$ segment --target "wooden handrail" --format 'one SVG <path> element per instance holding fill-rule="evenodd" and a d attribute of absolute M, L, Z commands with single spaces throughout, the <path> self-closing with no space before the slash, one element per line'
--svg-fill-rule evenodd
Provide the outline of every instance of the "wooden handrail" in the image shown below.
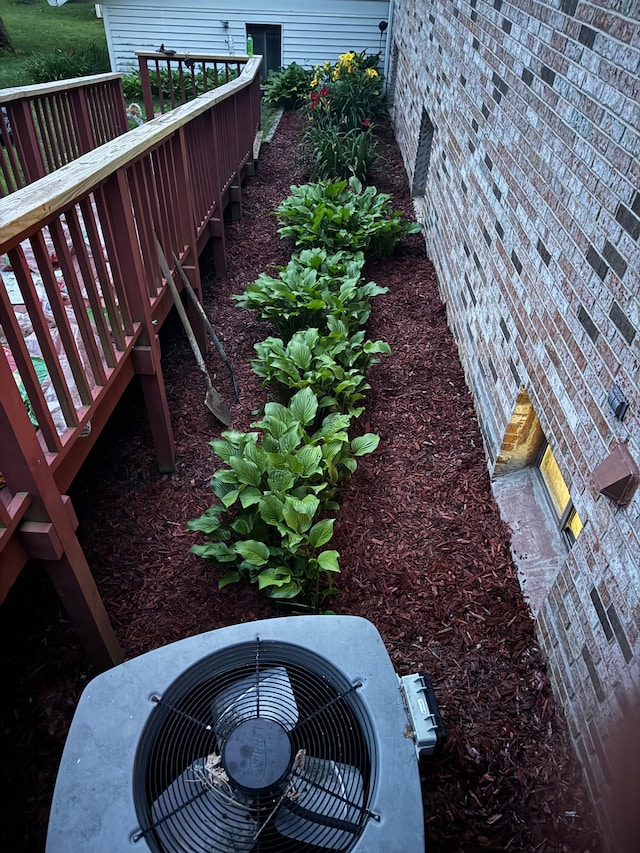
<path fill-rule="evenodd" d="M 29 186 L 16 191 L 10 196 L 0 200 L 0 253 L 7 251 L 39 227 L 45 224 L 115 172 L 166 140 L 195 118 L 204 114 L 251 84 L 260 67 L 261 57 L 251 57 L 239 77 L 219 88 L 203 95 L 85 154 Z"/>
<path fill-rule="evenodd" d="M 6 196 L 73 161 L 83 154 L 126 132 L 128 125 L 120 74 L 103 74 L 76 78 L 39 85 L 0 90 L 0 131 L 3 145 L 0 149 L 0 196 Z"/>
<path fill-rule="evenodd" d="M 160 471 L 174 469 L 175 446 L 162 374 L 158 331 L 174 303 L 155 256 L 155 236 L 160 240 L 165 257 L 177 256 L 197 294 L 201 297 L 198 257 L 211 236 L 216 270 L 224 274 L 224 211 L 240 216 L 243 177 L 253 171 L 253 141 L 260 122 L 259 57 L 250 58 L 238 78 L 130 132 L 126 132 L 0 200 L 0 254 L 8 254 L 10 266 L 0 284 L 0 314 L 5 342 L 0 349 L 0 468 L 12 496 L 24 493 L 24 504 L 11 504 L 0 516 L 2 554 L 0 578 L 0 601 L 28 558 L 42 559 L 87 649 L 100 666 L 118 661 L 122 656 L 75 532 L 77 521 L 65 493 L 133 376 L 139 376 Z M 46 365 L 45 380 L 37 373 L 33 357 Z M 26 311 L 28 323 L 18 320 Z"/>
<path fill-rule="evenodd" d="M 33 85 L 0 89 L 0 105 L 19 99 L 45 96 L 60 91 L 65 91 L 99 83 L 104 83 L 120 79 L 125 75 L 121 73 L 106 73 L 95 75 L 87 76 Z"/>
<path fill-rule="evenodd" d="M 220 62 L 226 62 L 230 64 L 241 63 L 246 63 L 251 57 L 241 54 L 236 55 L 222 54 L 200 53 L 189 52 L 189 53 L 178 52 L 170 54 L 156 51 L 136 51 L 135 55 L 139 57 L 163 60 L 186 60 Z"/>

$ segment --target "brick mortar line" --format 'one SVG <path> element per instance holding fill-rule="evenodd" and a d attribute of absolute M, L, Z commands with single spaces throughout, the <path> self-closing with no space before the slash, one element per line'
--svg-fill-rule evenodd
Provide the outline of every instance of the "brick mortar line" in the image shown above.
<path fill-rule="evenodd" d="M 622 173 L 607 159 L 600 154 L 596 148 L 590 144 L 586 138 L 576 133 L 566 121 L 553 109 L 550 106 L 549 109 L 569 131 L 581 140 L 594 154 L 594 159 L 597 159 L 619 177 L 633 189 L 633 185 L 628 179 L 626 175 Z M 600 199 L 591 192 L 587 183 L 581 181 L 582 186 L 589 198 L 601 208 L 609 218 L 609 224 L 615 228 L 621 228 L 615 217 L 615 214 L 605 207 Z M 535 128 L 529 128 L 544 144 L 544 148 L 550 151 L 552 155 L 551 162 L 561 163 L 564 168 L 569 169 L 569 163 L 551 146 L 546 143 L 540 133 Z M 548 123 L 541 115 L 540 120 L 553 136 L 556 139 L 560 141 L 563 149 L 569 157 L 573 155 L 573 151 L 557 132 Z M 562 225 L 563 232 L 565 227 L 558 220 L 555 214 L 544 199 L 536 192 L 536 196 L 540 199 L 548 210 L 550 215 L 558 224 Z M 476 133 L 476 151 L 470 158 L 474 158 L 481 146 L 485 147 L 485 137 Z M 501 112 L 505 113 L 498 108 L 496 111 L 496 123 L 504 129 L 506 122 L 502 119 Z M 545 182 L 544 177 L 534 165 L 526 158 L 532 170 L 541 180 L 544 185 Z M 554 195 L 562 208 L 567 209 L 566 203 L 554 192 Z M 518 106 L 517 102 L 512 102 L 515 110 L 519 116 L 526 120 Z M 622 203 L 629 207 L 629 202 L 623 201 L 621 197 L 612 192 L 618 202 Z M 570 191 L 572 196 L 580 202 L 580 198 L 572 191 Z M 604 135 L 616 145 L 615 141 L 607 134 L 603 132 Z M 522 98 L 518 99 L 524 104 L 527 104 Z M 581 251 L 579 246 L 574 243 L 579 252 Z M 483 116 L 482 121 L 484 125 L 485 120 Z M 588 232 L 583 232 L 586 237 Z M 621 149 L 626 155 L 627 152 Z M 585 205 L 581 203 L 583 209 Z M 598 127 L 592 122 L 593 126 Z M 485 148 L 485 153 L 488 153 Z"/>
<path fill-rule="evenodd" d="M 621 20 L 637 26 L 637 18 L 630 17 L 621 12 L 588 0 L 580 0 L 576 9 L 576 14 L 571 15 L 557 8 L 536 0 L 523 0 L 519 2 L 515 0 L 505 0 L 499 13 L 493 8 L 493 4 L 487 0 L 479 0 L 475 10 L 480 9 L 480 4 L 490 10 L 496 11 L 500 15 L 505 9 L 512 8 L 523 14 L 533 18 L 542 25 L 560 32 L 549 20 L 545 20 L 542 15 L 531 12 L 531 6 L 541 10 L 548 10 L 550 16 L 560 16 L 564 19 L 573 20 L 581 24 L 590 24 L 586 19 L 579 17 L 577 13 L 583 9 L 592 9 L 604 11 L 613 18 Z M 607 31 L 592 26 L 599 33 L 607 34 Z M 501 17 L 508 17 L 503 13 Z M 530 11 L 526 11 L 527 7 Z"/>
<path fill-rule="evenodd" d="M 557 72 L 553 71 L 559 78 L 564 80 L 576 91 L 592 102 L 595 107 L 600 107 L 609 114 L 630 130 L 637 135 L 640 133 L 639 127 L 631 124 L 624 118 L 618 114 L 607 109 L 604 104 L 600 104 L 568 78 L 567 73 Z M 538 45 L 547 48 L 560 57 L 564 58 L 573 68 L 582 71 L 598 79 L 598 75 L 591 71 L 586 67 L 576 62 L 572 59 L 561 53 L 551 46 L 534 37 Z M 489 55 L 496 58 L 513 77 L 513 80 L 521 82 L 521 78 L 514 71 L 512 67 L 501 61 L 497 53 L 492 50 L 485 44 L 481 42 L 481 45 Z M 599 129 L 602 134 L 624 153 L 633 158 L 633 154 L 624 148 L 604 130 L 600 130 L 600 126 L 590 120 L 590 124 Z M 619 69 L 631 78 L 635 79 L 634 74 L 621 66 L 617 66 L 606 57 L 594 51 L 599 58 L 601 62 L 605 62 L 613 68 Z M 500 69 L 494 66 L 478 51 L 474 51 L 488 68 L 498 74 L 500 73 Z M 538 61 L 538 57 L 529 47 L 525 46 L 522 42 L 517 42 L 527 56 Z M 603 82 L 608 85 L 623 97 L 633 106 L 635 102 L 620 89 Z M 572 108 L 577 108 L 569 101 L 557 90 L 550 86 L 551 91 L 554 91 L 556 95 Z M 553 112 L 555 113 L 562 122 L 566 124 L 566 120 L 556 113 L 556 111 L 545 102 L 540 95 L 537 95 L 538 99 Z M 488 30 L 484 30 L 490 37 L 494 41 L 500 46 L 501 40 L 491 36 Z M 637 54 L 640 62 L 640 50 L 630 45 L 629 45 Z M 508 87 L 518 94 L 518 89 L 512 84 Z M 581 43 L 567 36 L 568 40 L 577 45 Z M 522 61 L 524 67 L 530 67 L 524 63 L 524 58 L 518 57 L 518 61 Z M 541 80 L 540 75 L 534 73 L 536 80 Z M 487 92 L 491 97 L 491 93 L 485 89 L 481 89 L 482 92 Z M 508 53 L 508 57 L 513 57 L 514 53 Z M 500 28 L 499 33 L 505 33 Z M 471 28 L 467 28 L 470 33 L 472 32 Z M 533 91 L 532 87 L 526 87 Z M 503 95 L 503 97 L 508 97 L 508 95 Z M 520 96 L 521 100 L 525 99 Z"/>
<path fill-rule="evenodd" d="M 594 195 L 585 182 L 581 182 L 587 196 L 602 209 L 609 219 L 609 224 L 616 228 L 623 230 L 621 225 L 617 221 L 614 213 L 604 206 L 599 198 Z M 539 146 L 536 150 L 543 147 L 552 152 L 551 162 L 561 163 L 564 168 L 569 169 L 569 165 L 556 151 L 552 146 L 546 144 L 543 136 L 534 128 L 530 126 L 529 131 L 535 135 L 544 146 Z M 541 117 L 542 122 L 549 130 L 555 138 L 559 140 L 562 145 L 563 150 L 572 155 L 573 151 L 564 141 L 560 135 Z M 564 230 L 564 224 L 559 221 L 556 215 L 548 204 L 536 190 L 536 196 L 548 211 L 551 218 Z M 532 172 L 539 178 L 542 185 L 546 185 L 546 181 L 544 177 L 540 172 L 526 156 L 526 154 L 523 150 L 523 154 Z M 485 153 L 490 154 L 485 145 L 486 139 L 486 134 L 482 138 L 476 133 L 476 151 L 470 158 L 474 158 L 479 151 L 482 145 L 485 149 Z M 630 183 L 632 190 L 634 185 L 627 181 L 626 176 L 619 172 L 606 158 L 599 156 L 600 160 L 609 167 L 626 182 Z M 507 128 L 507 121 L 503 120 L 501 114 L 504 114 L 504 110 L 498 109 L 496 117 L 496 124 L 500 126 L 503 130 Z M 568 210 L 566 203 L 558 196 L 556 192 L 552 192 L 554 196 L 565 210 Z M 579 137 L 587 146 L 598 155 L 597 149 L 593 148 L 584 137 Z M 585 207 L 580 198 L 571 190 L 569 190 L 572 196 L 579 202 L 581 207 Z M 611 191 L 618 202 L 629 206 L 629 203 L 622 201 L 622 198 Z M 580 247 L 576 244 L 567 232 L 566 233 L 568 238 L 580 253 L 581 251 Z M 524 171 L 515 158 L 512 158 L 514 163 L 524 172 Z M 516 105 L 516 110 L 521 117 L 522 113 L 518 110 Z M 562 120 L 565 125 L 570 129 L 570 126 Z M 531 181 L 532 186 L 536 189 L 535 184 Z M 588 232 L 583 231 L 586 237 Z M 548 167 L 553 171 L 552 165 Z M 555 234 L 555 229 L 550 233 Z M 562 186 L 567 186 L 563 182 Z M 501 177 L 505 177 L 500 173 Z"/>
<path fill-rule="evenodd" d="M 501 289 L 499 284 L 492 288 L 491 296 L 491 300 L 482 299 L 483 293 L 477 298 L 480 305 L 487 306 L 490 300 L 495 305 L 495 297 L 497 292 L 498 297 L 502 296 L 505 303 L 505 307 L 511 316 L 510 319 L 514 316 L 521 318 L 521 312 L 517 310 L 517 306 L 522 304 L 522 300 L 516 300 L 512 298 L 508 288 L 502 287 Z M 580 382 L 581 378 L 584 385 L 583 373 L 578 366 L 570 348 L 567 346 L 561 356 L 561 363 L 567 367 L 564 371 L 567 375 L 568 382 L 561 381 L 562 386 L 565 387 L 570 384 L 577 392 L 581 389 L 574 382 L 571 376 L 572 369 Z M 584 339 L 579 340 L 576 332 L 581 333 L 583 329 L 578 319 L 575 305 L 572 305 L 567 296 L 563 292 L 562 297 L 567 302 L 568 316 L 571 320 L 567 325 L 580 352 L 588 359 L 588 355 L 583 348 Z M 602 435 L 600 428 L 587 410 L 587 421 L 580 417 L 580 413 L 576 409 L 576 414 L 586 433 L 589 426 L 592 427 L 604 442 L 607 437 Z M 460 254 L 460 260 L 462 263 L 456 265 L 463 271 L 471 272 L 473 277 L 476 267 L 471 258 L 467 258 L 465 254 Z M 466 317 L 466 322 L 472 320 L 479 323 L 478 315 L 482 313 L 475 308 L 461 310 L 461 316 Z M 596 349 L 594 345 L 589 345 L 600 362 L 602 362 L 603 368 L 608 376 L 610 381 L 613 381 L 613 377 L 603 357 Z M 500 257 L 500 264 L 492 257 L 496 268 L 497 276 L 504 285 L 505 279 L 500 267 L 507 273 L 508 273 L 504 263 Z M 460 302 L 459 294 L 450 287 L 446 287 L 446 291 L 451 295 L 451 300 L 457 304 L 461 303 Z M 532 286 L 532 277 L 528 272 L 521 276 L 523 283 L 526 289 L 527 282 Z M 521 355 L 515 351 L 511 342 L 504 341 L 504 346 L 514 356 Z M 608 312 L 603 310 L 604 318 L 613 331 L 613 327 L 608 318 Z M 536 354 L 535 359 L 536 363 L 542 368 L 541 358 Z M 582 304 L 578 294 L 573 291 L 575 297 L 574 301 Z M 581 468 L 574 459 L 576 471 L 583 473 Z M 504 384 L 505 376 L 509 381 L 509 374 L 504 370 L 502 380 Z M 553 366 L 553 371 L 560 382 L 560 377 L 554 365 Z M 477 242 L 482 245 L 479 232 L 477 236 Z M 542 339 L 536 334 L 537 341 L 541 343 Z M 480 253 L 486 256 L 488 248 Z M 604 409 L 598 408 L 600 413 L 604 415 Z M 542 279 L 548 291 L 547 282 Z M 605 388 L 605 383 L 600 382 L 603 389 Z M 442 193 L 439 188 L 438 194 L 442 197 Z M 550 316 L 548 322 L 554 322 Z M 468 230 L 464 233 L 470 237 Z M 477 230 L 477 226 L 474 226 L 474 230 Z M 585 330 L 583 337 L 587 335 Z M 504 249 L 509 249 L 506 245 Z M 556 298 L 555 303 L 559 302 Z M 553 276 L 549 275 L 552 280 Z M 562 275 L 566 278 L 565 274 Z"/>

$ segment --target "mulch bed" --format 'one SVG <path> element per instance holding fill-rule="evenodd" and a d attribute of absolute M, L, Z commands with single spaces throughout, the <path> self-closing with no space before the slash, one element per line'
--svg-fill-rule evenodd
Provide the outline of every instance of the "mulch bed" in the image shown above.
<path fill-rule="evenodd" d="M 392 260 L 369 264 L 366 275 L 391 290 L 375 299 L 368 336 L 388 340 L 393 353 L 370 371 L 372 387 L 356 429 L 381 433 L 377 453 L 359 460 L 358 471 L 344 487 L 332 546 L 341 552 L 340 595 L 333 605 L 336 611 L 369 617 L 381 632 L 399 675 L 424 670 L 430 672 L 448 733 L 442 754 L 422 763 L 426 834 L 433 851 L 599 851 L 601 847 L 593 815 L 569 741 L 566 723 L 554 699 L 510 555 L 508 533 L 493 499 L 476 416 L 422 237 L 405 239 Z M 221 430 L 204 405 L 205 388 L 181 328 L 171 319 L 162 334 L 163 363 L 178 452 L 176 472 L 158 475 L 138 385 L 130 388 L 71 491 L 81 523 L 79 535 L 127 658 L 165 643 L 235 622 L 274 616 L 274 607 L 252 587 L 236 586 L 218 592 L 214 571 L 188 552 L 195 536 L 184 528 L 187 519 L 199 515 L 213 501 L 209 483 L 216 462 L 208 444 Z M 0 615 L 5 681 L 0 704 L 4 748 L 2 849 L 41 851 L 56 769 L 75 704 L 92 671 L 42 571 L 31 565 L 17 582 Z M 304 175 L 295 154 L 299 128 L 296 116 L 285 114 L 273 141 L 263 149 L 257 174 L 246 182 L 243 219 L 228 226 L 229 274 L 220 281 L 205 273 L 206 307 L 239 379 L 240 399 L 231 406 L 234 429 L 248 429 L 266 396 L 249 365 L 253 344 L 273 330 L 228 299 L 271 265 L 287 263 L 292 246 L 277 237 L 273 208 Z M 413 216 L 404 168 L 389 128 L 379 130 L 381 162 L 372 179 L 380 190 L 394 193 L 394 206 Z M 233 397 L 227 371 L 212 349 L 207 358 L 217 386 L 229 402 Z"/>

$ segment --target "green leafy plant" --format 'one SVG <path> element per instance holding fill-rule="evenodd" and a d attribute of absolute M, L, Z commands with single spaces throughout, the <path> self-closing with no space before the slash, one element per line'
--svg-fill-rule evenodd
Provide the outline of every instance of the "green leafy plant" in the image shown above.
<path fill-rule="evenodd" d="M 214 453 L 228 466 L 214 473 L 211 486 L 218 501 L 201 516 L 188 522 L 188 529 L 206 534 L 208 543 L 192 545 L 192 552 L 228 569 L 218 584 L 223 587 L 243 579 L 256 583 L 261 591 L 275 599 L 295 599 L 299 607 L 318 610 L 323 600 L 337 592 L 332 577 L 339 572 L 338 552 L 323 547 L 331 540 L 335 519 L 323 517 L 338 506 L 333 499 L 338 483 L 356 469 L 356 456 L 374 451 L 379 437 L 369 434 L 349 442 L 346 431 L 350 416 L 332 415 L 325 419 L 320 429 L 310 435 L 306 428 L 314 422 L 318 408 L 318 399 L 308 387 L 293 396 L 288 406 L 267 402 L 263 418 L 251 426 L 263 432 L 224 432 L 221 439 L 211 443 Z"/>
<path fill-rule="evenodd" d="M 33 83 L 43 83 L 76 77 L 109 72 L 111 70 L 109 57 L 107 49 L 101 45 L 91 44 L 85 47 L 77 48 L 58 49 L 53 52 L 32 58 L 27 65 L 27 72 Z"/>
<path fill-rule="evenodd" d="M 267 101 L 283 107 L 286 111 L 298 109 L 305 105 L 308 96 L 310 85 L 313 75 L 313 71 L 305 68 L 295 62 L 293 62 L 279 71 L 271 71 L 265 80 L 263 97 Z"/>
<path fill-rule="evenodd" d="M 365 258 L 363 252 L 350 252 L 342 250 L 332 253 L 322 248 L 315 247 L 298 251 L 292 256 L 290 264 L 299 269 L 310 268 L 317 270 L 319 274 L 335 278 L 352 278 L 360 275 L 365 263 Z"/>
<path fill-rule="evenodd" d="M 291 187 L 291 194 L 278 206 L 276 213 L 283 224 L 279 229 L 280 236 L 293 238 L 295 250 L 300 250 L 311 246 L 324 248 L 331 252 L 342 250 L 351 252 L 362 251 L 365 257 L 385 257 L 391 255 L 399 239 L 409 234 L 417 233 L 422 229 L 419 224 L 403 218 L 400 211 L 392 211 L 390 207 L 391 196 L 377 191 L 373 186 L 363 189 L 361 182 L 353 176 L 349 181 L 321 182 Z"/>
<path fill-rule="evenodd" d="M 139 72 L 127 74 L 122 77 L 122 85 L 124 98 L 126 103 L 133 102 L 137 102 L 141 103 L 142 99 L 142 86 Z"/>
<path fill-rule="evenodd" d="M 381 287 L 374 283 L 360 284 L 360 272 L 364 259 L 361 254 L 358 260 L 344 267 L 349 273 L 338 277 L 325 274 L 320 266 L 307 265 L 304 260 L 294 257 L 287 266 L 281 269 L 277 278 L 263 274 L 247 286 L 244 293 L 232 297 L 243 307 L 259 310 L 261 318 L 271 321 L 287 340 L 297 330 L 313 327 L 327 332 L 327 318 L 332 316 L 342 321 L 348 329 L 354 329 L 366 323 L 370 313 L 372 297 L 387 292 L 387 288 Z M 312 260 L 318 260 L 319 256 L 315 255 Z"/>
<path fill-rule="evenodd" d="M 371 126 L 349 130 L 343 130 L 339 126 L 331 125 L 324 126 L 311 123 L 304 135 L 303 144 L 308 154 L 309 172 L 312 180 L 337 180 L 354 176 L 363 181 L 371 171 L 375 158 L 376 141 L 373 135 Z"/>
<path fill-rule="evenodd" d="M 380 59 L 379 54 L 367 55 L 364 51 L 360 53 L 350 51 L 341 55 L 335 64 L 327 62 L 315 68 L 308 103 L 308 117 L 311 123 L 320 127 L 334 126 L 344 131 L 358 129 L 386 113 L 383 91 L 383 80 L 377 69 Z"/>
<path fill-rule="evenodd" d="M 268 450 L 275 439 L 282 450 L 284 439 L 286 448 L 291 441 L 294 448 L 302 445 L 320 448 L 319 471 L 312 477 L 312 485 L 322 491 L 322 499 L 326 509 L 334 509 L 338 506 L 332 502 L 342 481 L 348 478 L 357 468 L 356 457 L 375 451 L 380 437 L 370 433 L 350 441 L 348 432 L 352 419 L 351 414 L 333 413 L 326 416 L 318 429 L 309 434 L 307 427 L 312 428 L 315 422 L 319 404 L 317 397 L 309 387 L 297 391 L 287 406 L 271 402 L 266 404 L 264 417 L 250 426 L 265 432 L 262 445 Z"/>
<path fill-rule="evenodd" d="M 252 361 L 253 372 L 264 380 L 263 384 L 277 387 L 285 401 L 298 389 L 310 387 L 319 401 L 319 410 L 337 411 L 358 417 L 364 409 L 357 405 L 364 397 L 364 392 L 371 387 L 365 378 L 370 367 L 378 362 L 376 354 L 391 354 L 387 342 L 365 340 L 364 330 L 349 336 L 347 325 L 333 317 L 328 317 L 329 335 L 321 335 L 317 329 L 312 328 L 296 332 L 286 345 L 280 338 L 271 337 L 254 345 L 258 357 Z"/>

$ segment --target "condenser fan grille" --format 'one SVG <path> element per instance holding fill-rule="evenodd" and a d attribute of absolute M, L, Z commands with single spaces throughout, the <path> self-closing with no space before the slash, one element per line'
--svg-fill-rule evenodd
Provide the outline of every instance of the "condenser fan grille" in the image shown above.
<path fill-rule="evenodd" d="M 375 741 L 369 718 L 358 696 L 359 682 L 350 683 L 328 660 L 293 644 L 261 640 L 235 645 L 204 658 L 181 675 L 156 702 L 140 740 L 134 766 L 134 798 L 141 829 L 138 835 L 156 852 L 228 853 L 351 850 L 372 814 L 367 808 L 374 785 Z"/>

